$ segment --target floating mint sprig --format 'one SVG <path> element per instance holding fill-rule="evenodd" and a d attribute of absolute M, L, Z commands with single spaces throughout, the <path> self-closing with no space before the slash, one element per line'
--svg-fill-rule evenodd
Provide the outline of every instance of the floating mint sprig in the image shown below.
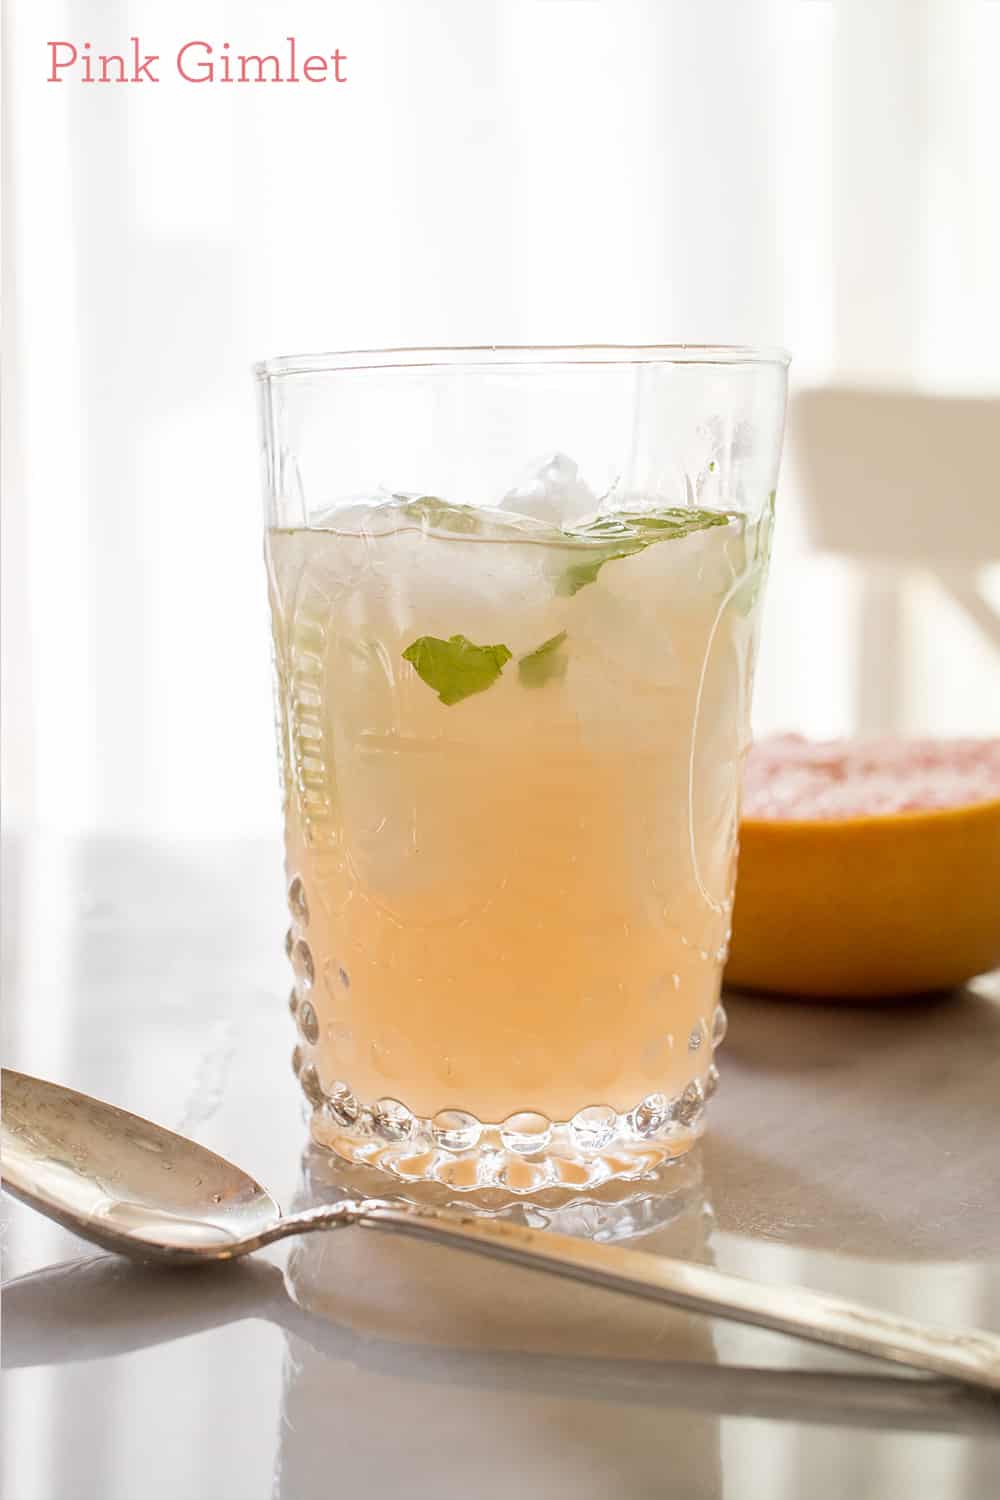
<path fill-rule="evenodd" d="M 418 637 L 402 654 L 404 659 L 411 663 L 422 680 L 437 693 L 441 702 L 450 707 L 471 695 L 487 690 L 497 680 L 512 654 L 506 644 L 477 645 L 460 633 L 446 640 L 430 636 Z"/>
<path fill-rule="evenodd" d="M 424 528 L 446 530 L 452 534 L 478 534 L 482 529 L 482 518 L 480 510 L 475 506 L 451 502 L 432 495 L 412 496 L 396 494 L 392 498 L 403 503 L 401 508 L 407 519 L 419 522 Z"/>
<path fill-rule="evenodd" d="M 567 638 L 568 631 L 564 630 L 545 641 L 533 651 L 521 657 L 518 663 L 519 678 L 523 685 L 529 687 L 539 687 L 551 680 L 561 678 L 567 670 L 568 658 L 559 650 Z"/>
<path fill-rule="evenodd" d="M 618 512 L 598 517 L 572 529 L 564 528 L 564 533 L 569 539 L 608 540 L 608 548 L 596 549 L 585 558 L 570 565 L 560 576 L 556 584 L 557 595 L 571 596 L 596 580 L 601 568 L 608 562 L 632 556 L 659 541 L 684 537 L 695 531 L 728 524 L 733 517 L 729 513 L 681 507 L 648 512 Z"/>
<path fill-rule="evenodd" d="M 734 593 L 732 602 L 737 611 L 745 617 L 749 615 L 757 603 L 763 589 L 770 552 L 771 534 L 773 527 L 776 492 L 772 490 L 769 494 L 767 503 L 754 530 L 754 547 L 747 573 Z"/>

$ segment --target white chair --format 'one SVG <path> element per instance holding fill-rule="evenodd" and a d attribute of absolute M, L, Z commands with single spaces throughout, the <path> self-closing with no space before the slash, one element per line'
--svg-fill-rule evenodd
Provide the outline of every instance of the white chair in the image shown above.
<path fill-rule="evenodd" d="M 858 567 L 861 596 L 854 719 L 860 732 L 891 732 L 900 728 L 905 642 L 901 597 L 908 572 L 928 572 L 988 640 L 1000 650 L 1000 615 L 983 590 L 983 568 L 1000 557 L 1000 399 L 933 396 L 892 390 L 830 387 L 802 390 L 791 399 L 788 439 L 799 475 L 806 535 L 814 548 L 847 558 Z M 1000 719 L 1000 673 L 995 694 Z"/>

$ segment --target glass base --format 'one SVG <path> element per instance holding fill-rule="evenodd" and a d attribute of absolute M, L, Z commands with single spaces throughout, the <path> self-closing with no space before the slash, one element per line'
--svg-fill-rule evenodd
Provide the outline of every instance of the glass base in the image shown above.
<path fill-rule="evenodd" d="M 681 1157 L 671 1158 L 638 1180 L 606 1180 L 600 1187 L 579 1192 L 551 1186 L 532 1193 L 512 1193 L 497 1187 L 455 1192 L 439 1181 L 393 1182 L 389 1195 L 395 1199 L 428 1207 L 458 1208 L 465 1212 L 600 1241 L 619 1241 L 640 1238 L 676 1224 L 710 1223 L 713 1214 L 705 1197 L 701 1153 L 696 1149 Z M 386 1178 L 381 1169 L 347 1163 L 330 1150 L 311 1141 L 303 1156 L 301 1189 L 293 1207 L 300 1209 L 341 1199 L 386 1196 Z M 685 1239 L 676 1252 L 687 1255 L 692 1246 Z"/>
<path fill-rule="evenodd" d="M 324 1087 L 314 1066 L 297 1047 L 292 1062 L 311 1110 L 310 1128 L 313 1140 L 345 1163 L 387 1173 L 401 1183 L 435 1182 L 458 1194 L 497 1191 L 503 1195 L 533 1195 L 548 1189 L 588 1191 L 614 1180 L 632 1181 L 650 1176 L 664 1165 L 686 1154 L 704 1132 L 706 1102 L 717 1088 L 718 1072 L 713 1062 L 672 1099 L 663 1093 L 651 1093 L 622 1114 L 603 1104 L 580 1109 L 569 1121 L 553 1121 L 534 1111 L 516 1112 L 499 1124 L 485 1123 L 465 1111 L 443 1110 L 431 1119 L 418 1118 L 398 1099 L 384 1098 L 365 1105 L 343 1081 Z"/>

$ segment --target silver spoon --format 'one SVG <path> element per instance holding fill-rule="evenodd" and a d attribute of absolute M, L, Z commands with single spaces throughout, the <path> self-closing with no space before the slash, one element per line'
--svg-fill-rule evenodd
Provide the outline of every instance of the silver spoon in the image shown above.
<path fill-rule="evenodd" d="M 187 1274 L 148 1275 L 146 1267 L 111 1256 L 93 1256 L 59 1264 L 5 1282 L 3 1288 L 3 1370 L 74 1364 L 152 1349 L 249 1319 L 269 1322 L 319 1357 L 406 1383 L 429 1380 L 439 1387 L 476 1387 L 494 1397 L 515 1391 L 522 1397 L 549 1394 L 649 1408 L 670 1407 L 723 1416 L 757 1417 L 780 1422 L 807 1422 L 843 1428 L 997 1436 L 1000 1408 L 994 1395 L 945 1379 L 909 1378 L 904 1372 L 846 1372 L 752 1367 L 673 1357 L 660 1337 L 655 1361 L 636 1349 L 633 1357 L 412 1343 L 387 1329 L 380 1334 L 296 1302 L 289 1296 L 280 1267 L 263 1260 L 206 1274 L 215 1280 L 211 1298 L 194 1295 Z"/>
<path fill-rule="evenodd" d="M 376 1199 L 342 1201 L 284 1217 L 275 1201 L 256 1181 L 216 1154 L 183 1137 L 92 1097 L 4 1068 L 1 1145 L 5 1190 L 86 1240 L 131 1258 L 189 1265 L 228 1261 L 290 1235 L 351 1226 L 394 1231 L 536 1268 L 693 1311 L 758 1326 L 1000 1391 L 1000 1337 L 981 1331 L 954 1331 L 920 1324 L 805 1289 L 759 1284 L 702 1266 L 608 1244 L 600 1244 L 457 1211 Z"/>

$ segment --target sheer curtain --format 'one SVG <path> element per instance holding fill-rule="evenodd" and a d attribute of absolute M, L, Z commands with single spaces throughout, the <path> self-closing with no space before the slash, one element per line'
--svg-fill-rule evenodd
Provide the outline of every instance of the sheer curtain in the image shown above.
<path fill-rule="evenodd" d="M 1000 53 L 1000 5 L 993 0 L 356 0 L 239 0 L 11 0 L 6 12 L 5 778 L 8 819 L 74 830 L 253 833 L 274 829 L 277 816 L 251 364 L 260 355 L 307 349 L 429 343 L 705 340 L 783 342 L 794 350 L 799 384 L 856 380 L 932 390 L 998 393 L 1000 221 L 995 172 L 1000 113 L 991 67 Z M 759 728 L 794 725 L 820 734 L 853 728 L 857 582 L 842 563 L 811 555 L 801 525 L 792 434 L 757 700 Z M 165 57 L 192 36 L 247 52 L 271 50 L 292 32 L 309 51 L 347 53 L 346 85 L 192 88 L 167 75 L 155 88 L 46 84 L 46 40 L 91 39 L 94 51 L 117 51 L 131 34 Z M 915 694 L 902 727 L 995 733 L 996 647 L 918 579 L 907 623 L 916 653 L 955 651 L 971 666 L 945 703 Z"/>

